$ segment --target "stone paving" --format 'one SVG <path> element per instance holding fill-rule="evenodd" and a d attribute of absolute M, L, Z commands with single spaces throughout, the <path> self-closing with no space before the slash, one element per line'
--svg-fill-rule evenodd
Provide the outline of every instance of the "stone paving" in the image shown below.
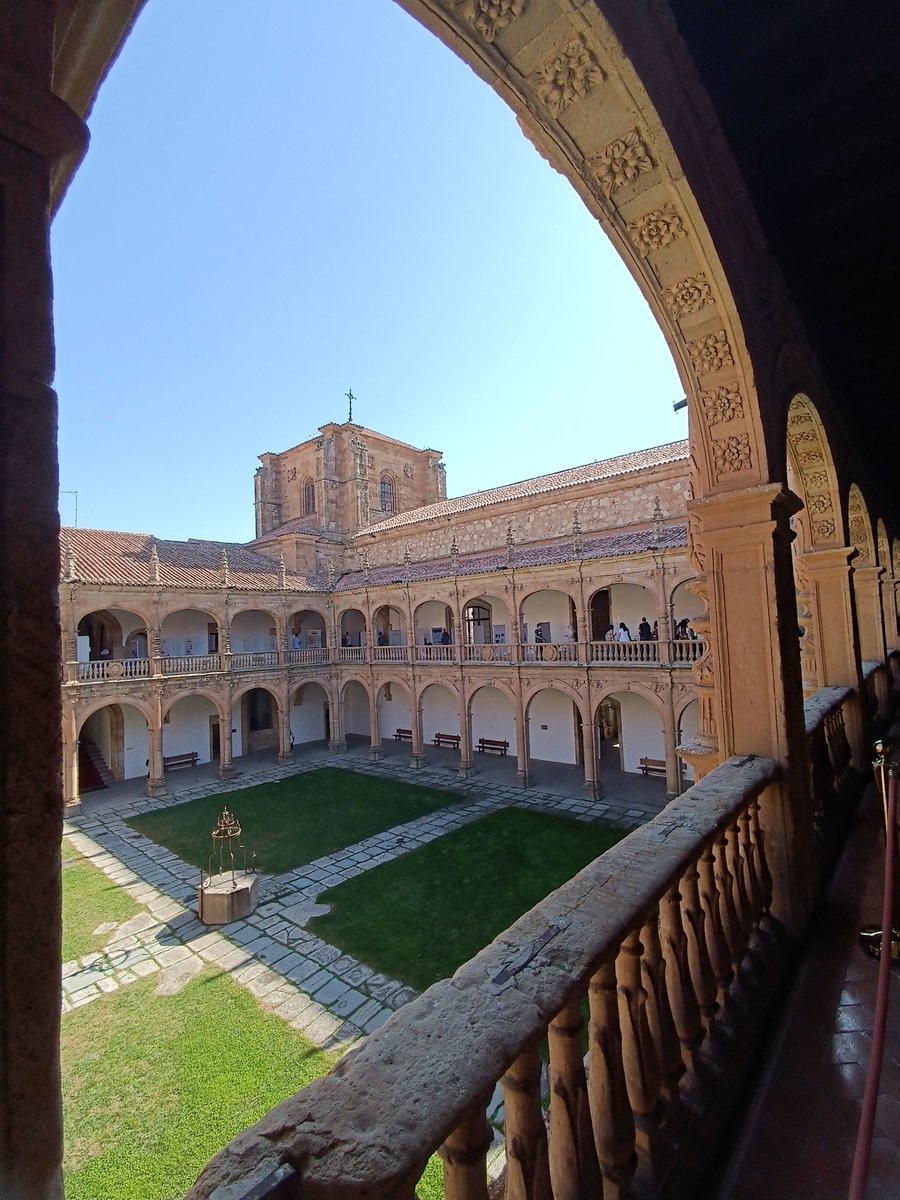
<path fill-rule="evenodd" d="M 159 990 L 174 992 L 210 962 L 229 973 L 237 982 L 321 1049 L 342 1049 L 380 1026 L 396 1010 L 418 994 L 412 989 L 375 971 L 305 930 L 323 891 L 492 812 L 510 806 L 540 809 L 632 830 L 662 807 L 662 793 L 645 787 L 626 798 L 595 801 L 552 791 L 516 788 L 507 780 L 475 778 L 448 782 L 447 770 L 438 765 L 411 771 L 399 756 L 376 763 L 323 751 L 284 766 L 243 760 L 248 769 L 228 784 L 216 779 L 211 771 L 183 780 L 168 778 L 169 793 L 153 798 L 139 794 L 136 782 L 86 796 L 81 813 L 66 820 L 65 832 L 76 849 L 134 899 L 144 911 L 119 926 L 111 925 L 105 950 L 63 965 L 63 1011 L 86 1004 L 141 977 L 159 973 Z M 247 918 L 213 930 L 201 923 L 195 914 L 199 870 L 125 825 L 127 817 L 212 794 L 223 794 L 328 766 L 440 788 L 458 796 L 446 808 L 392 828 L 277 877 L 261 877 L 260 906 Z"/>

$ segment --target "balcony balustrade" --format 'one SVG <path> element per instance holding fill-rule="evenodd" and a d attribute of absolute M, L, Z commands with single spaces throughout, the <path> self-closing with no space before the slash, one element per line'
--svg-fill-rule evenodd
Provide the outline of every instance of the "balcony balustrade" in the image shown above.
<path fill-rule="evenodd" d="M 467 665 L 542 664 L 547 666 L 606 667 L 689 667 L 702 656 L 706 644 L 699 640 L 674 640 L 661 642 L 503 643 L 448 645 L 322 647 L 273 651 L 164 656 L 158 659 L 101 660 L 66 664 L 66 682 L 93 683 L 148 678 L 157 672 L 165 676 L 267 670 L 338 665 L 400 664 L 437 665 L 463 663 Z M 874 701 L 875 689 L 873 680 L 870 691 Z"/>
<path fill-rule="evenodd" d="M 754 756 L 729 760 L 525 915 L 449 979 L 435 984 L 347 1055 L 330 1074 L 281 1104 L 212 1160 L 186 1198 L 316 1196 L 355 1200 L 361 1195 L 409 1198 L 432 1152 L 443 1158 L 445 1193 L 452 1200 L 488 1200 L 488 1149 L 503 1135 L 506 1155 L 499 1155 L 507 1200 L 573 1200 L 584 1195 L 660 1197 L 688 1194 L 709 1156 L 710 1138 L 723 1118 L 750 1037 L 778 973 L 779 926 L 767 916 L 772 886 L 766 860 L 766 788 L 777 777 L 777 764 Z M 499 1082 L 504 1100 L 494 1130 L 487 1120 L 488 1104 Z"/>

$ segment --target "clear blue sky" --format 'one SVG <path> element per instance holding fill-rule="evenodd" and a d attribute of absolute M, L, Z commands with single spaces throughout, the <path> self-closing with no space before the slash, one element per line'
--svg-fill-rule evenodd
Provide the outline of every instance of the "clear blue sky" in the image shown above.
<path fill-rule="evenodd" d="M 93 144 L 53 226 L 61 490 L 77 490 L 80 526 L 243 541 L 254 535 L 253 478 L 259 453 L 287 449 L 347 415 L 343 393 L 353 386 L 355 421 L 403 440 L 443 450 L 452 496 L 687 436 L 687 415 L 671 411 L 682 390 L 664 340 L 628 271 L 568 183 L 548 166 L 521 133 L 511 112 L 462 62 L 390 0 L 256 0 L 150 0 L 89 118 Z M 61 520 L 74 523 L 74 497 L 61 494 Z"/>

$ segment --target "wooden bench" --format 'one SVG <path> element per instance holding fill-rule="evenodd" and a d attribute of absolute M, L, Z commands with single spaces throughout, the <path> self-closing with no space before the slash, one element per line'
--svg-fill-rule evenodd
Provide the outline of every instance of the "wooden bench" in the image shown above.
<path fill-rule="evenodd" d="M 509 742 L 506 740 L 501 740 L 486 738 L 478 738 L 478 752 L 483 753 L 487 751 L 493 751 L 505 756 L 509 748 Z"/>
<path fill-rule="evenodd" d="M 408 741 L 412 742 L 412 730 L 397 727 L 394 736 L 394 740 L 399 741 Z"/>
<path fill-rule="evenodd" d="M 437 747 L 446 746 L 458 750 L 460 749 L 461 734 L 447 734 L 438 732 L 434 736 L 433 741 L 433 745 Z"/>
<path fill-rule="evenodd" d="M 182 767 L 196 767 L 198 760 L 198 752 L 193 751 L 185 753 L 167 756 L 163 757 L 164 769 Z"/>
<path fill-rule="evenodd" d="M 644 757 L 638 759 L 642 775 L 657 775 L 665 777 L 666 773 L 666 764 L 665 760 L 660 760 Z"/>

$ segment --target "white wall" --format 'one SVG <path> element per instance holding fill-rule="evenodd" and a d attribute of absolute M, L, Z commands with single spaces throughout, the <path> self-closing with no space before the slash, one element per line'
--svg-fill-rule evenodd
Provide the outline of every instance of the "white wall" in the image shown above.
<path fill-rule="evenodd" d="M 672 598 L 673 618 L 675 622 L 679 621 L 684 618 L 690 619 L 701 616 L 705 610 L 704 604 L 700 597 L 689 591 L 686 585 L 680 585 L 675 590 Z"/>
<path fill-rule="evenodd" d="M 108 709 L 101 709 L 87 718 L 83 725 L 79 736 L 81 740 L 94 742 L 107 765 L 111 765 L 110 715 Z"/>
<path fill-rule="evenodd" d="M 127 640 L 128 636 L 135 631 L 146 629 L 146 624 L 144 620 L 137 615 L 121 609 L 112 608 L 108 610 L 118 621 L 122 629 L 122 635 L 123 645 Z"/>
<path fill-rule="evenodd" d="M 216 623 L 208 614 L 198 611 L 186 610 L 172 614 L 163 620 L 161 631 L 161 647 L 163 653 L 175 656 L 187 653 L 186 642 L 192 642 L 191 653 L 197 655 L 204 655 L 208 653 L 208 625 Z"/>
<path fill-rule="evenodd" d="M 509 741 L 510 748 L 509 753 L 515 754 L 516 750 L 515 728 L 511 703 L 498 689 L 485 687 L 476 692 L 471 704 L 471 732 L 473 749 L 477 749 L 479 737 Z"/>
<path fill-rule="evenodd" d="M 422 716 L 423 738 L 426 744 L 430 744 L 437 732 L 453 734 L 461 732 L 456 697 L 445 687 L 438 685 L 432 685 L 422 694 Z"/>
<path fill-rule="evenodd" d="M 534 696 L 528 708 L 530 754 L 531 758 L 569 764 L 576 763 L 575 726 L 575 714 L 572 700 L 563 693 L 547 689 Z"/>
<path fill-rule="evenodd" d="M 361 684 L 352 683 L 345 688 L 344 699 L 344 734 L 358 734 L 366 737 L 370 737 L 369 700 Z"/>
<path fill-rule="evenodd" d="M 630 631 L 633 640 L 638 640 L 638 627 L 642 618 L 646 618 L 651 627 L 658 616 L 654 594 L 649 589 L 633 584 L 615 584 L 610 587 L 610 620 L 617 631 L 620 622 L 624 621 Z"/>
<path fill-rule="evenodd" d="M 692 700 L 681 715 L 678 734 L 678 745 L 696 736 L 699 723 L 699 705 L 697 700 Z M 686 783 L 694 783 L 694 775 L 693 768 L 686 762 L 681 759 L 682 780 Z"/>
<path fill-rule="evenodd" d="M 292 704 L 289 715 L 290 727 L 296 744 L 323 740 L 325 736 L 325 694 L 321 688 L 312 684 L 302 687 L 302 702 Z"/>
<path fill-rule="evenodd" d="M 383 688 L 378 699 L 379 721 L 382 742 L 393 738 L 397 727 L 408 729 L 412 728 L 410 701 L 408 694 L 398 683 L 390 684 L 391 700 L 386 700 Z"/>
<path fill-rule="evenodd" d="M 149 738 L 146 721 L 139 710 L 129 705 L 121 705 L 124 722 L 124 779 L 146 777 L 148 770 L 147 762 L 149 757 Z"/>
<path fill-rule="evenodd" d="M 622 766 L 626 772 L 640 772 L 639 758 L 647 757 L 665 760 L 665 749 L 661 718 L 644 698 L 632 693 L 617 693 L 615 699 L 620 703 L 621 717 L 620 741 L 622 752 Z"/>
<path fill-rule="evenodd" d="M 231 649 L 233 653 L 276 651 L 276 636 L 268 632 L 277 626 L 274 617 L 263 612 L 253 611 L 238 614 L 231 623 Z"/>
<path fill-rule="evenodd" d="M 198 756 L 198 763 L 210 762 L 210 717 L 216 715 L 216 710 L 209 700 L 202 696 L 188 696 L 178 701 L 169 712 L 169 722 L 163 725 L 163 756 L 188 753 L 196 750 Z"/>
<path fill-rule="evenodd" d="M 535 626 L 542 621 L 550 622 L 550 641 L 561 643 L 567 640 L 567 633 L 571 628 L 571 609 L 568 595 L 554 590 L 548 590 L 536 593 L 526 599 L 522 606 L 522 623 L 527 625 L 528 641 L 533 643 Z"/>
<path fill-rule="evenodd" d="M 415 613 L 415 637 L 417 645 L 423 645 L 426 637 L 430 643 L 433 639 L 432 632 L 433 628 L 447 629 L 452 639 L 453 635 L 452 619 L 449 615 L 447 605 L 438 601 L 429 601 L 419 606 Z"/>

